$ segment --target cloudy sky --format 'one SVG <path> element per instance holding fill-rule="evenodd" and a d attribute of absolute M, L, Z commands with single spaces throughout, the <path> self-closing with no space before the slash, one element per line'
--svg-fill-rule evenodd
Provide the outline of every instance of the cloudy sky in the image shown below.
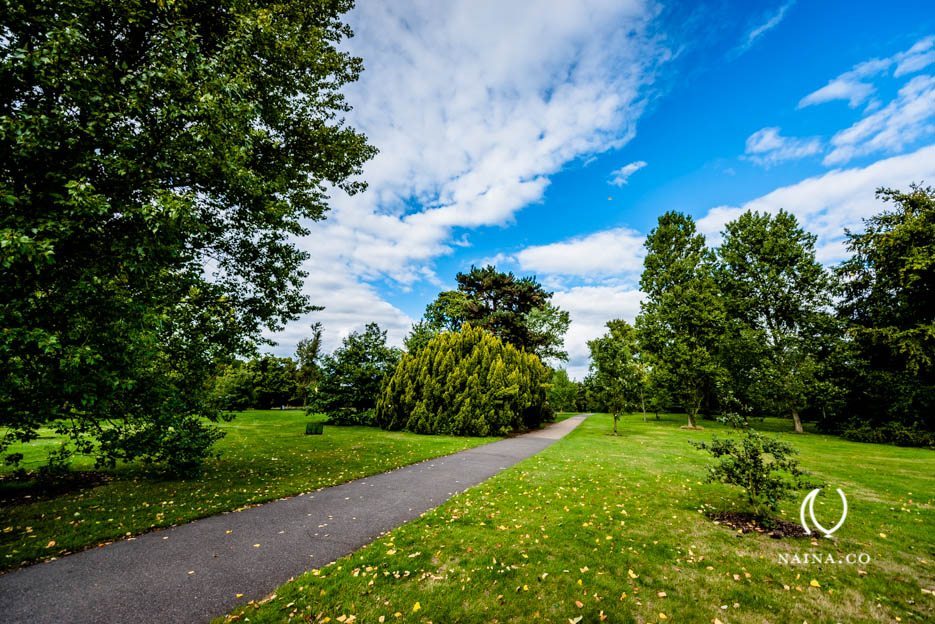
<path fill-rule="evenodd" d="M 437 292 L 453 287 L 455 273 L 488 262 L 521 274 L 534 274 L 555 293 L 554 301 L 573 315 L 567 342 L 570 372 L 579 379 L 588 369 L 586 340 L 600 334 L 609 318 L 633 319 L 639 310 L 638 280 L 645 236 L 661 213 L 672 208 L 691 214 L 714 245 L 724 224 L 745 209 L 792 211 L 819 239 L 819 258 L 831 266 L 843 258 L 842 234 L 881 208 L 872 195 L 878 186 L 906 187 L 912 181 L 935 183 L 935 15 L 927 2 L 825 1 L 754 2 L 722 0 L 694 3 L 615 0 L 396 0 L 362 3 L 347 17 L 357 35 L 346 46 L 366 62 L 361 80 L 346 90 L 354 109 L 347 120 L 365 133 L 381 153 L 364 168 L 369 190 L 351 198 L 335 192 L 327 221 L 310 225 L 313 234 L 299 242 L 311 254 L 306 292 L 325 310 L 301 319 L 276 336 L 276 353 L 289 354 L 312 322 L 323 321 L 328 349 L 368 321 L 378 321 L 397 345 Z"/>

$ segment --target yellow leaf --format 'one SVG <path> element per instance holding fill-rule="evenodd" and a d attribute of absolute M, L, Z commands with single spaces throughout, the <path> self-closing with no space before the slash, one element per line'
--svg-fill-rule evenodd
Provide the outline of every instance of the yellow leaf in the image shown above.
<path fill-rule="evenodd" d="M 261 545 L 258 543 L 257 543 L 252 546 L 255 548 L 259 548 Z"/>
<path fill-rule="evenodd" d="M 661 591 L 657 593 L 657 595 L 658 597 L 663 598 L 667 597 L 667 595 L 665 591 Z"/>
<path fill-rule="evenodd" d="M 54 540 L 50 540 L 46 546 L 47 549 L 50 548 L 54 547 L 56 545 L 56 541 Z"/>
<path fill-rule="evenodd" d="M 579 600 L 574 602 L 578 609 L 583 608 L 584 604 Z"/>
<path fill-rule="evenodd" d="M 575 618 L 569 618 L 568 622 L 571 624 L 578 624 L 582 621 L 583 617 L 584 616 L 579 616 Z"/>
<path fill-rule="evenodd" d="M 234 595 L 237 599 L 241 598 L 245 595 L 242 593 L 238 593 Z"/>
<path fill-rule="evenodd" d="M 812 579 L 809 584 L 813 587 L 819 587 L 821 586 L 819 582 L 815 579 Z"/>
<path fill-rule="evenodd" d="M 631 579 L 635 579 L 639 577 L 638 576 L 632 569 L 628 569 L 628 574 Z"/>
<path fill-rule="evenodd" d="M 378 621 L 381 624 L 383 624 L 385 621 L 385 617 L 386 616 L 383 615 L 379 616 Z"/>
<path fill-rule="evenodd" d="M 413 613 L 417 612 L 422 609 L 421 608 L 420 602 L 417 601 L 413 606 L 412 611 Z"/>
<path fill-rule="evenodd" d="M 660 612 L 659 614 L 659 618 L 660 620 L 664 620 L 668 619 L 665 613 Z"/>
<path fill-rule="evenodd" d="M 887 537 L 887 535 L 886 534 L 881 532 L 879 535 L 881 538 L 886 539 Z"/>

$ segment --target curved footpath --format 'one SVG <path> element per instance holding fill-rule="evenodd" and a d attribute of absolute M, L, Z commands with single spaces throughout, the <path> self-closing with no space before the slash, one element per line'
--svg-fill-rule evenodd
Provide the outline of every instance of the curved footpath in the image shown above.
<path fill-rule="evenodd" d="M 236 512 L 218 515 L 14 571 L 0 576 L 0 623 L 166 623 L 205 622 L 249 600 L 260 599 L 291 578 L 311 568 L 320 567 L 360 548 L 385 532 L 415 518 L 458 493 L 543 450 L 575 428 L 587 415 L 572 417 L 541 430 L 332 487 Z"/>

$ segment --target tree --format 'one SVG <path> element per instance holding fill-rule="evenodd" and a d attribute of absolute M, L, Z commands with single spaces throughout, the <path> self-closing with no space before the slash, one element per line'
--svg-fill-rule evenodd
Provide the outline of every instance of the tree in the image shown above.
<path fill-rule="evenodd" d="M 548 392 L 548 401 L 550 406 L 555 410 L 564 412 L 575 411 L 577 406 L 577 400 L 579 389 L 579 384 L 569 378 L 567 371 L 564 369 L 555 369 L 552 373 L 550 386 Z"/>
<path fill-rule="evenodd" d="M 299 341 L 296 348 L 296 380 L 299 396 L 302 400 L 303 406 L 307 406 L 310 395 L 316 391 L 321 375 L 321 355 L 323 325 L 319 322 L 312 325 L 310 336 Z"/>
<path fill-rule="evenodd" d="M 540 359 L 562 361 L 567 360 L 567 352 L 563 349 L 564 337 L 570 325 L 570 315 L 550 302 L 553 293 L 547 291 L 532 277 L 517 278 L 514 274 L 497 271 L 495 267 L 488 265 L 483 268 L 471 267 L 470 272 L 457 274 L 458 290 L 441 292 L 426 308 L 422 321 L 414 325 L 407 341 L 407 349 L 418 350 L 434 335 L 447 331 L 458 331 L 467 321 L 476 327 L 482 327 L 504 341 L 538 355 Z"/>
<path fill-rule="evenodd" d="M 935 188 L 912 185 L 908 193 L 890 189 L 879 189 L 876 196 L 893 207 L 865 220 L 865 231 L 858 233 L 848 232 L 847 249 L 853 255 L 837 269 L 844 286 L 844 294 L 839 307 L 839 314 L 847 323 L 860 362 L 848 396 L 848 409 L 860 423 L 876 427 L 890 420 L 911 428 L 932 431 L 935 427 L 932 416 L 935 412 Z"/>
<path fill-rule="evenodd" d="M 368 323 L 362 332 L 353 332 L 343 339 L 342 344 L 334 353 L 323 358 L 321 379 L 318 389 L 310 403 L 310 410 L 326 413 L 334 424 L 372 424 L 373 412 L 385 378 L 393 372 L 401 356 L 399 349 L 387 346 L 387 333 L 376 323 Z"/>
<path fill-rule="evenodd" d="M 636 324 L 638 338 L 657 389 L 683 404 L 688 416 L 688 427 L 696 428 L 696 417 L 705 397 L 715 393 L 725 374 L 718 355 L 725 324 L 725 313 L 713 276 L 713 256 L 691 218 L 683 214 L 669 211 L 660 217 L 657 225 L 644 242 L 647 252 L 640 284 L 645 295 Z"/>
<path fill-rule="evenodd" d="M 254 387 L 255 406 L 262 409 L 281 408 L 288 404 L 291 400 L 299 395 L 299 388 L 297 384 L 297 371 L 296 362 L 290 358 L 282 358 L 266 354 L 248 364 Z"/>
<path fill-rule="evenodd" d="M 5 430 L 0 452 L 11 442 L 33 440 L 45 424 L 71 436 L 80 451 L 95 454 L 100 465 L 141 458 L 180 470 L 195 470 L 220 432 L 204 421 L 220 417 L 208 399 L 215 362 L 252 352 L 266 329 L 276 330 L 310 307 L 301 291 L 305 254 L 291 242 L 306 231 L 302 222 L 322 219 L 327 208 L 327 189 L 333 185 L 353 194 L 364 187 L 355 177 L 374 152 L 361 134 L 343 124 L 343 86 L 357 78 L 363 63 L 339 48 L 352 33 L 340 16 L 354 5 L 350 0 L 254 1 L 51 0 L 39 3 L 4 3 L 3 35 L 0 39 L 0 204 L 0 290 L 4 295 L 0 313 L 0 424 Z"/>
<path fill-rule="evenodd" d="M 639 362 L 639 350 L 635 328 L 623 320 L 612 320 L 607 323 L 608 332 L 604 336 L 587 342 L 591 355 L 591 369 L 594 375 L 594 382 L 601 396 L 601 401 L 613 414 L 613 434 L 617 436 L 619 416 L 639 401 L 644 390 L 641 386 L 644 380 Z"/>
<path fill-rule="evenodd" d="M 552 415 L 545 398 L 550 372 L 536 355 L 522 351 L 500 340 L 487 331 L 467 323 L 458 331 L 441 333 L 432 338 L 424 348 L 415 354 L 405 354 L 384 387 L 376 411 L 377 423 L 385 429 L 412 431 L 416 433 L 477 436 L 500 435 L 537 426 Z"/>
<path fill-rule="evenodd" d="M 796 433 L 804 432 L 799 414 L 808 406 L 808 399 L 818 379 L 819 365 L 814 356 L 810 330 L 826 315 L 831 299 L 831 282 L 826 271 L 815 259 L 815 236 L 804 231 L 791 213 L 781 210 L 775 215 L 748 211 L 726 225 L 722 245 L 718 248 L 719 264 L 717 279 L 731 318 L 739 322 L 747 346 L 762 345 L 762 356 L 753 368 L 754 388 L 760 403 L 772 406 L 774 410 L 792 417 Z"/>

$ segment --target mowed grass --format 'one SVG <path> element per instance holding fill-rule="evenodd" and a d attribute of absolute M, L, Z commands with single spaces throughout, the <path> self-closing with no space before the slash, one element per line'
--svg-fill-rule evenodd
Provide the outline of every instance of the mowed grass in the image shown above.
<path fill-rule="evenodd" d="M 97 486 L 48 497 L 26 499 L 22 484 L 0 482 L 0 570 L 61 555 L 109 541 L 258 503 L 340 483 L 482 444 L 492 438 L 462 438 L 387 432 L 374 428 L 325 426 L 324 435 L 304 435 L 305 423 L 322 417 L 309 417 L 301 410 L 241 411 L 233 421 L 221 425 L 228 435 L 216 446 L 222 457 L 209 461 L 201 478 L 175 480 L 160 479 L 144 473 L 138 466 L 127 465 L 105 475 L 110 480 Z M 62 440 L 46 431 L 41 439 L 10 450 L 24 452 L 26 467 L 40 466 L 48 451 L 57 447 Z M 89 458 L 76 458 L 74 470 L 91 470 L 94 462 Z"/>
<path fill-rule="evenodd" d="M 935 587 L 935 525 L 933 515 L 935 454 L 927 450 L 860 444 L 815 434 L 780 434 L 800 448 L 802 464 L 826 485 L 815 512 L 823 526 L 832 526 L 840 516 L 840 502 L 833 489 L 840 487 L 848 496 L 850 511 L 844 526 L 830 539 L 774 539 L 757 533 L 739 534 L 704 517 L 704 505 L 723 510 L 743 507 L 742 495 L 730 487 L 703 483 L 708 457 L 687 443 L 725 432 L 720 425 L 704 422 L 706 431 L 682 431 L 682 416 L 644 422 L 640 416 L 624 416 L 618 437 L 610 436 L 611 417 L 595 414 L 563 440 L 345 558 L 296 578 L 260 604 L 247 604 L 227 618 L 247 622 L 547 622 L 720 622 L 724 623 L 935 622 L 932 591 Z M 806 553 L 843 559 L 848 553 L 866 553 L 872 559 L 866 564 L 786 564 L 779 557 Z M 784 518 L 797 522 L 800 498 L 783 505 Z M 790 422 L 767 421 L 762 428 L 789 431 Z"/>

